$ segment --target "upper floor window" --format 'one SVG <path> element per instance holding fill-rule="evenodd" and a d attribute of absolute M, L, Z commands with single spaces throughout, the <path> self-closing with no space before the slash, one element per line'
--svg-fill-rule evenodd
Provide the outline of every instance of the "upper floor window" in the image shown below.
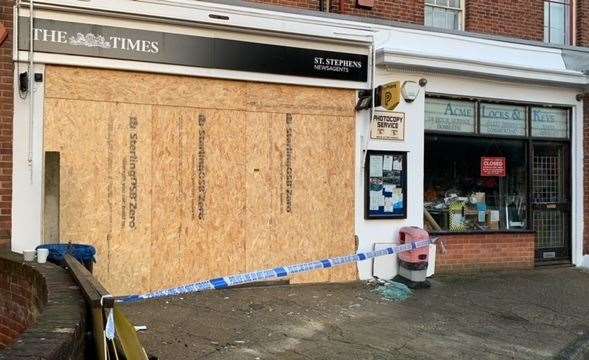
<path fill-rule="evenodd" d="M 545 42 L 557 44 L 563 44 L 567 45 L 570 44 L 571 39 L 571 0 L 548 0 L 544 2 L 544 38 Z"/>
<path fill-rule="evenodd" d="M 463 0 L 425 0 L 425 25 L 452 30 L 462 30 L 462 6 Z"/>

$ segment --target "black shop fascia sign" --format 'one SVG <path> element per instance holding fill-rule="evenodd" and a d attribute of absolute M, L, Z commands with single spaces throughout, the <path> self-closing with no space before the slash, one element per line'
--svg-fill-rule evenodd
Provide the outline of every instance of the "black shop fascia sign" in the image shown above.
<path fill-rule="evenodd" d="M 310 49 L 186 35 L 82 23 L 67 22 L 47 19 L 34 18 L 34 51 L 40 52 L 146 62 L 273 74 L 359 82 L 367 82 L 368 55 Z M 29 51 L 29 17 L 20 17 L 19 50 Z"/>

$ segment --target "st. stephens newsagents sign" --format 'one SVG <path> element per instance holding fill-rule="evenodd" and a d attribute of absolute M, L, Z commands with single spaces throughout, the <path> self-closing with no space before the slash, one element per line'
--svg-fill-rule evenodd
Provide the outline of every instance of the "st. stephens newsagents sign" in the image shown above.
<path fill-rule="evenodd" d="M 177 34 L 81 23 L 67 22 L 36 18 L 34 22 L 34 50 L 41 52 L 74 55 L 200 67 L 265 73 L 363 82 L 367 81 L 367 63 L 369 58 L 365 55 L 301 48 Z M 19 50 L 29 50 L 29 33 L 28 18 L 20 17 Z"/>

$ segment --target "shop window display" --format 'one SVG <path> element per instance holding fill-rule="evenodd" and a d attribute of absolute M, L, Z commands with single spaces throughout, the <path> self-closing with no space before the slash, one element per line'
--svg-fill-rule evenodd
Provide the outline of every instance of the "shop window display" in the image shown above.
<path fill-rule="evenodd" d="M 437 224 L 441 230 L 455 232 L 468 231 L 524 230 L 528 228 L 527 193 L 527 145 L 525 140 L 497 139 L 436 134 L 425 134 L 425 148 L 424 205 L 429 219 Z"/>

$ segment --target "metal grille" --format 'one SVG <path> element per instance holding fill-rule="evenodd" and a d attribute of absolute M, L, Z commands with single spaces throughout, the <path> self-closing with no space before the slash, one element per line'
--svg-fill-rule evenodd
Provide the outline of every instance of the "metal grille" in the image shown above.
<path fill-rule="evenodd" d="M 559 174 L 560 162 L 559 156 L 534 156 L 532 184 L 533 189 L 533 198 L 535 203 L 543 203 L 558 202 L 559 200 L 560 186 L 560 178 Z"/>
<path fill-rule="evenodd" d="M 563 220 L 564 220 L 562 211 L 556 210 L 539 210 L 534 212 L 533 218 L 534 228 L 537 232 L 538 246 L 539 249 L 565 247 L 565 239 L 563 231 L 564 227 Z"/>

